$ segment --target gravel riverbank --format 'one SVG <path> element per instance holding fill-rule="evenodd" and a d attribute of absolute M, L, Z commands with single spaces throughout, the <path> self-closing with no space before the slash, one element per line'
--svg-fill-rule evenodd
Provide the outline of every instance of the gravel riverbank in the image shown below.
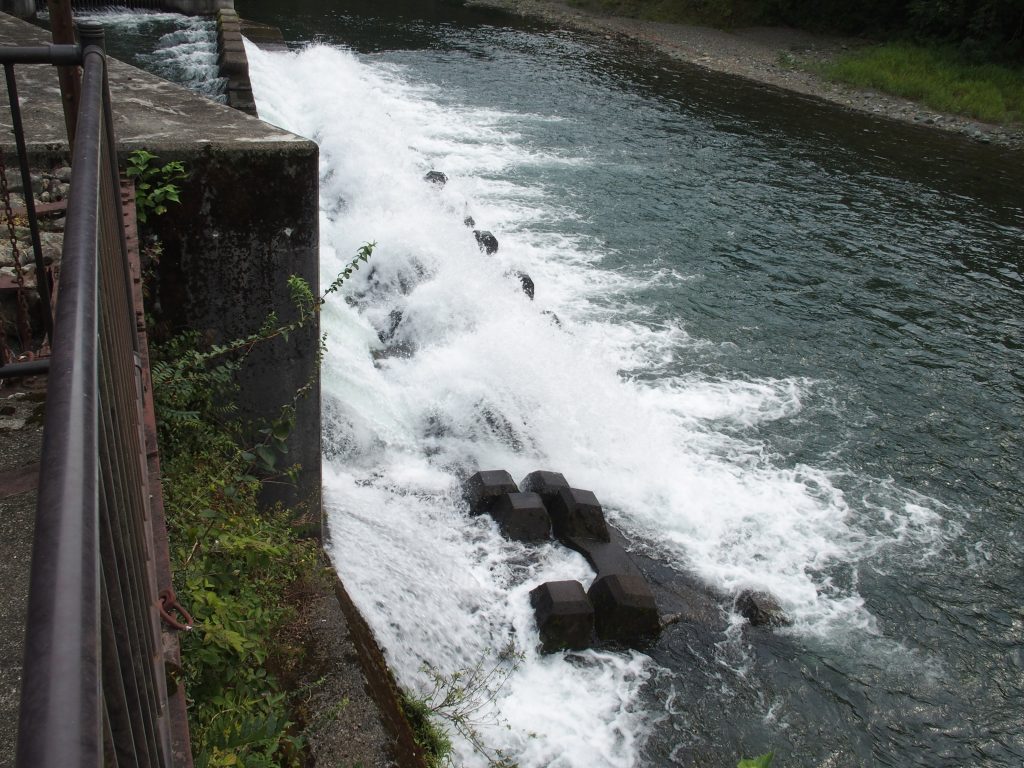
<path fill-rule="evenodd" d="M 825 36 L 788 28 L 762 27 L 726 31 L 707 27 L 655 22 L 605 15 L 574 7 L 560 0 L 467 0 L 466 5 L 499 9 L 555 24 L 600 34 L 624 36 L 648 45 L 675 59 L 718 72 L 739 76 L 764 84 L 819 98 L 841 106 L 904 122 L 924 125 L 964 135 L 982 142 L 1024 149 L 1024 125 L 1001 126 L 937 112 L 919 103 L 870 90 L 863 90 L 831 82 L 800 67 L 801 63 L 826 62 L 852 48 L 864 44 L 863 40 Z"/>

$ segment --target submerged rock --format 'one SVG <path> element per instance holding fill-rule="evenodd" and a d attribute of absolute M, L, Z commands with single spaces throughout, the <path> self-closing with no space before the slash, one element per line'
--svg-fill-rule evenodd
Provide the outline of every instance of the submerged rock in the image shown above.
<path fill-rule="evenodd" d="M 520 281 L 524 293 L 528 296 L 530 300 L 534 300 L 535 294 L 535 285 L 533 280 L 527 273 L 520 271 L 514 273 Z"/>
<path fill-rule="evenodd" d="M 480 249 L 488 255 L 492 255 L 498 251 L 499 245 L 497 238 L 489 231 L 474 230 L 473 233 Z"/>
<path fill-rule="evenodd" d="M 464 218 L 463 223 L 467 228 L 474 228 L 476 224 L 475 219 L 471 216 L 468 215 Z"/>
<path fill-rule="evenodd" d="M 792 624 L 791 620 L 774 597 L 768 593 L 763 591 L 745 590 L 736 597 L 736 610 L 754 626 L 788 626 Z"/>
<path fill-rule="evenodd" d="M 434 170 L 430 170 L 424 177 L 424 181 L 438 186 L 443 188 L 448 181 L 448 177 L 442 172 Z"/>

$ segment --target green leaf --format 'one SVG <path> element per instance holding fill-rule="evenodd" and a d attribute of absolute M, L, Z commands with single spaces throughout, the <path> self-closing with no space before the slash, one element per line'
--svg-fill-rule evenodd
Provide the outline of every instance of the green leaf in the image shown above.
<path fill-rule="evenodd" d="M 774 758 L 774 752 L 770 752 L 754 758 L 741 759 L 736 768 L 770 768 Z"/>
<path fill-rule="evenodd" d="M 255 451 L 261 462 L 269 469 L 273 469 L 276 462 L 276 456 L 273 450 L 269 446 L 260 445 L 255 448 Z"/>

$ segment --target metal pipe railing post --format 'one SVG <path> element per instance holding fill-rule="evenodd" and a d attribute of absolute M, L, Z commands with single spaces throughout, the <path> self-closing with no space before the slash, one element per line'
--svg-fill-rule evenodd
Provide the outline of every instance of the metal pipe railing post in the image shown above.
<path fill-rule="evenodd" d="M 47 480 L 40 485 L 31 572 L 16 763 L 19 768 L 57 768 L 102 766 L 103 757 L 100 620 L 98 426 L 97 304 L 98 284 L 96 253 L 99 213 L 101 103 L 104 65 L 102 52 L 92 49 L 83 53 L 84 78 L 64 244 L 61 295 L 55 329 L 42 458 Z"/>

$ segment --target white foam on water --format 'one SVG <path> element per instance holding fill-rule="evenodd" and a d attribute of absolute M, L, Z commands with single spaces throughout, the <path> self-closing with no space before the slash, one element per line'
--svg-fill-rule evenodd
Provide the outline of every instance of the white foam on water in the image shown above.
<path fill-rule="evenodd" d="M 601 269 L 602 249 L 585 239 L 550 234 L 543 224 L 587 214 L 519 182 L 513 169 L 557 164 L 570 171 L 591 159 L 524 143 L 514 129 L 517 116 L 463 106 L 408 77 L 402 68 L 333 47 L 313 46 L 299 53 L 266 53 L 248 45 L 252 81 L 261 118 L 316 141 L 320 147 L 322 280 L 329 283 L 364 241 L 377 241 L 374 255 L 326 309 L 329 352 L 324 364 L 325 495 L 334 563 L 381 643 L 401 683 L 422 694 L 431 688 L 427 665 L 443 674 L 500 663 L 500 650 L 510 644 L 524 657 L 483 711 L 482 733 L 491 749 L 507 750 L 521 766 L 627 766 L 635 763 L 656 714 L 641 707 L 643 685 L 657 670 L 638 652 L 540 656 L 527 592 L 542 581 L 575 578 L 587 585 L 594 575 L 579 556 L 558 546 L 529 547 L 504 541 L 489 520 L 468 517 L 458 494 L 459 481 L 476 469 L 507 468 L 517 480 L 539 467 L 563 472 L 573 485 L 594 490 L 612 521 L 668 559 L 722 590 L 769 589 L 796 620 L 794 633 L 878 633 L 852 581 L 835 578 L 833 570 L 902 540 L 934 541 L 939 522 L 925 502 L 891 489 L 877 527 L 857 525 L 859 510 L 834 481 L 835 472 L 809 465 L 785 466 L 744 429 L 799 414 L 814 382 L 798 379 L 731 380 L 652 375 L 697 344 L 679 323 L 653 326 L 639 321 L 627 298 L 645 280 L 666 279 Z M 462 220 L 467 211 L 502 241 L 498 255 L 484 257 Z M 511 269 L 526 269 L 538 283 L 535 303 L 524 297 Z M 448 172 L 451 181 L 441 190 L 422 181 L 431 168 Z M 465 739 L 455 739 L 466 765 L 484 764 Z"/>

